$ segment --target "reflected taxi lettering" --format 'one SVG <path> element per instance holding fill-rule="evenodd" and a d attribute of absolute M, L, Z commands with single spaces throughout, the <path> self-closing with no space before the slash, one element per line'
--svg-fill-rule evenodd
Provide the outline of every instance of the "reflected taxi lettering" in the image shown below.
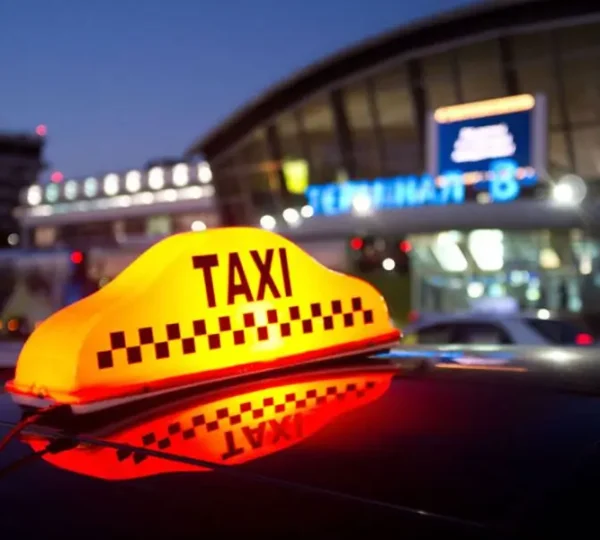
<path fill-rule="evenodd" d="M 243 426 L 241 430 L 242 437 L 236 437 L 235 431 L 228 431 L 224 433 L 224 440 L 227 450 L 220 456 L 224 461 L 240 455 L 246 451 L 243 444 L 239 444 L 243 438 L 252 450 L 257 450 L 261 449 L 266 445 L 275 445 L 283 441 L 292 442 L 294 439 L 303 437 L 303 414 L 287 415 L 279 421 L 276 419 L 260 422 L 256 427 Z"/>
<path fill-rule="evenodd" d="M 106 415 L 107 424 L 102 426 L 103 439 L 113 445 L 91 449 L 85 444 L 59 452 L 41 452 L 42 459 L 66 470 L 110 480 L 123 480 L 177 472 L 209 472 L 215 470 L 210 464 L 234 466 L 264 457 L 293 446 L 317 433 L 336 418 L 380 398 L 388 389 L 397 369 L 393 365 L 381 364 L 358 371 L 354 368 L 343 368 L 313 375 L 289 375 L 273 379 L 257 389 L 254 385 L 229 388 L 212 395 L 202 392 L 190 397 L 149 406 L 142 414 L 130 417 L 126 414 Z M 40 434 L 23 434 L 22 439 L 36 451 L 44 450 L 52 439 Z M 167 455 L 180 457 L 185 460 L 170 459 Z M 164 456 L 155 456 L 155 452 L 163 452 Z"/>
<path fill-rule="evenodd" d="M 250 257 L 259 273 L 259 280 L 255 288 L 251 287 L 239 254 L 235 252 L 229 253 L 227 259 L 227 305 L 234 304 L 238 296 L 243 296 L 246 302 L 261 301 L 265 299 L 268 291 L 274 298 L 292 297 L 292 289 L 286 248 L 266 249 L 264 257 L 256 250 L 249 251 Z M 205 291 L 208 307 L 216 307 L 217 301 L 212 270 L 219 267 L 221 262 L 217 253 L 208 255 L 196 255 L 192 257 L 193 268 L 202 271 L 204 279 Z M 277 284 L 272 274 L 272 269 L 275 256 L 276 252 L 282 275 L 282 283 Z"/>

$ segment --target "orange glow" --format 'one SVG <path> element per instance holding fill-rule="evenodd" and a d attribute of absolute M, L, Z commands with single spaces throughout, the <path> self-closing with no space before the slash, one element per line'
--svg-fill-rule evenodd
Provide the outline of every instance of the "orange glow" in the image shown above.
<path fill-rule="evenodd" d="M 394 370 L 390 368 L 331 372 L 327 374 L 280 379 L 267 388 L 248 387 L 209 396 L 199 396 L 178 403 L 177 410 L 149 411 L 145 418 L 132 419 L 123 427 L 123 418 L 117 419 L 121 428 L 117 431 L 104 430 L 101 440 L 129 447 L 120 449 L 82 445 L 72 450 L 43 456 L 44 460 L 58 467 L 81 474 L 109 480 L 124 480 L 180 471 L 208 472 L 210 468 L 178 462 L 141 453 L 139 449 L 151 450 L 220 465 L 237 465 L 269 455 L 295 445 L 319 431 L 338 416 L 376 400 L 388 389 Z M 50 440 L 39 436 L 26 435 L 21 437 L 36 451 L 44 448 Z"/>
<path fill-rule="evenodd" d="M 284 237 L 258 228 L 225 228 L 174 235 L 154 245 L 115 278 L 98 291 L 50 316 L 32 334 L 23 347 L 17 363 L 15 378 L 6 388 L 16 396 L 73 404 L 90 404 L 127 396 L 140 395 L 248 372 L 388 348 L 399 340 L 399 331 L 391 326 L 386 304 L 380 293 L 367 282 L 329 270 Z"/>
<path fill-rule="evenodd" d="M 438 108 L 434 113 L 434 119 L 440 123 L 449 123 L 453 122 L 480 118 L 529 110 L 534 108 L 535 104 L 535 96 L 528 94 L 519 95 L 481 101 Z"/>
<path fill-rule="evenodd" d="M 13 332 L 18 330 L 19 324 L 17 320 L 15 319 L 10 319 L 7 324 L 7 327 L 9 331 Z"/>

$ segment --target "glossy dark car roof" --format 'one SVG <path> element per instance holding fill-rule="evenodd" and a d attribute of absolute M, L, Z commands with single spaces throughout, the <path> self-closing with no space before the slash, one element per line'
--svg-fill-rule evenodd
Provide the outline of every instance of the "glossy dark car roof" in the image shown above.
<path fill-rule="evenodd" d="M 461 538 L 490 533 L 470 524 L 481 523 L 503 533 L 505 524 L 515 521 L 521 526 L 548 527 L 552 516 L 543 493 L 569 477 L 596 440 L 600 403 L 594 396 L 559 392 L 550 388 L 516 384 L 493 373 L 477 378 L 447 372 L 441 374 L 397 376 L 379 399 L 346 411 L 295 445 L 224 470 L 171 473 L 123 481 L 109 481 L 62 469 L 38 458 L 27 461 L 20 467 L 6 470 L 6 466 L 32 452 L 28 445 L 15 440 L 0 455 L 0 509 L 10 519 L 2 525 L 8 537 L 15 534 L 45 534 L 60 531 L 62 537 L 84 531 L 85 537 L 181 537 L 205 535 L 259 534 L 270 537 L 304 534 L 319 538 L 364 534 L 374 534 L 383 527 L 407 535 L 457 532 Z M 0 397 L 0 420 L 16 421 L 20 416 L 5 395 Z M 404 510 L 415 509 L 457 519 L 445 520 Z M 98 455 L 99 449 L 91 449 L 92 462 Z M 569 492 L 581 493 L 579 484 Z M 541 500 L 544 518 L 539 518 Z M 577 511 L 585 511 L 579 500 Z"/>

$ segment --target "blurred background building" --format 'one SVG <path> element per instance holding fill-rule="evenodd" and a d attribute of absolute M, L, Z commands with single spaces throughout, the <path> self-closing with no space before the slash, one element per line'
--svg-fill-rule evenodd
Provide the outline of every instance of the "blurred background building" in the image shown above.
<path fill-rule="evenodd" d="M 161 159 L 152 161 L 138 169 L 77 178 L 67 178 L 31 186 L 25 191 L 23 200 L 24 204 L 17 212 L 22 228 L 22 246 L 40 249 L 83 249 L 93 246 L 113 247 L 143 244 L 147 246 L 151 241 L 173 233 L 218 226 L 220 219 L 214 202 L 211 169 L 204 161 L 185 162 Z"/>
<path fill-rule="evenodd" d="M 311 185 L 339 183 L 349 179 L 372 179 L 427 173 L 427 132 L 430 113 L 441 107 L 521 94 L 544 95 L 547 109 L 547 129 L 540 136 L 547 147 L 547 158 L 535 184 L 521 189 L 517 200 L 498 207 L 468 188 L 464 204 L 451 208 L 406 208 L 377 212 L 376 218 L 348 220 L 345 216 L 328 216 L 328 232 L 341 229 L 332 223 L 343 219 L 347 235 L 346 247 L 359 253 L 356 260 L 364 266 L 364 249 L 372 253 L 377 243 L 393 247 L 375 260 L 398 268 L 398 245 L 410 249 L 411 266 L 417 276 L 411 288 L 412 306 L 424 310 L 448 310 L 466 306 L 472 296 L 516 294 L 524 307 L 546 306 L 558 310 L 580 311 L 587 297 L 591 310 L 597 301 L 598 221 L 593 207 L 582 216 L 581 206 L 543 205 L 553 197 L 573 192 L 569 187 L 553 187 L 567 175 L 576 175 L 586 181 L 587 201 L 595 200 L 600 172 L 600 10 L 593 3 L 550 1 L 539 2 L 492 2 L 402 28 L 319 62 L 258 97 L 188 149 L 188 156 L 202 153 L 211 164 L 225 223 L 257 223 L 267 214 L 267 224 L 283 232 L 290 230 L 285 214 L 294 219 L 307 202 L 306 192 Z M 291 231 L 295 236 L 315 229 L 316 216 Z"/>
<path fill-rule="evenodd" d="M 19 211 L 24 247 L 81 249 L 82 244 L 127 248 L 179 231 L 222 225 L 252 225 L 274 230 L 302 243 L 325 264 L 367 277 L 382 288 L 397 318 L 404 319 L 410 311 L 445 311 L 467 308 L 472 300 L 484 297 L 516 297 L 523 308 L 576 312 L 597 311 L 600 299 L 600 244 L 597 237 L 600 214 L 597 195 L 600 182 L 600 8 L 591 2 L 547 0 L 491 2 L 396 30 L 321 61 L 259 96 L 188 148 L 182 160 L 158 160 L 141 169 L 29 187 Z M 444 191 L 438 182 L 448 171 L 439 164 L 458 148 L 475 143 L 464 120 L 487 131 L 490 142 L 519 155 L 513 191 L 496 191 L 490 178 L 501 174 L 477 166 L 478 158 L 462 159 L 459 191 Z M 445 123 L 460 134 L 448 142 L 441 137 Z M 428 178 L 434 178 L 436 185 L 430 189 Z M 474 114 L 485 108 L 484 118 Z M 422 193 L 432 189 L 432 199 Z M 484 125 L 493 116 L 495 124 Z"/>
<path fill-rule="evenodd" d="M 188 149 L 188 155 L 202 153 L 211 164 L 218 191 L 235 191 L 236 198 L 224 196 L 226 210 L 235 204 L 250 204 L 250 216 L 231 211 L 227 214 L 229 221 L 252 220 L 260 210 L 279 211 L 299 200 L 293 185 L 286 183 L 285 166 L 289 161 L 305 161 L 308 166 L 308 182 L 327 184 L 337 180 L 422 173 L 425 169 L 425 136 L 428 113 L 439 107 L 525 93 L 546 95 L 549 110 L 548 151 L 548 173 L 551 177 L 574 172 L 590 181 L 599 177 L 600 77 L 596 65 L 600 53 L 599 8 L 586 2 L 547 1 L 488 3 L 410 27 L 404 27 L 318 63 L 258 97 Z"/>
<path fill-rule="evenodd" d="M 21 195 L 26 187 L 36 182 L 39 174 L 44 167 L 43 155 L 44 145 L 44 138 L 38 134 L 31 134 L 8 132 L 0 132 L 0 250 L 18 245 L 20 240 L 20 228 L 15 216 L 15 212 L 19 205 Z M 0 307 L 4 303 L 15 287 L 15 273 L 12 268 L 0 264 Z M 0 331 L 2 326 L 0 320 Z"/>
<path fill-rule="evenodd" d="M 44 138 L 36 135 L 4 132 L 0 134 L 0 248 L 16 245 L 19 240 L 18 234 L 19 230 L 18 224 L 13 213 L 20 203 L 20 195 L 24 188 L 36 182 L 39 174 L 44 167 L 43 158 Z"/>

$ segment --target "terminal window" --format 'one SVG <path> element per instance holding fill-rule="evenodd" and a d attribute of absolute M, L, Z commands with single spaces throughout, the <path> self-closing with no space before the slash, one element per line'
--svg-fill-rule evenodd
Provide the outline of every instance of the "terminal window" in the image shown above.
<path fill-rule="evenodd" d="M 443 231 L 438 233 L 410 235 L 408 239 L 413 247 L 410 253 L 412 309 L 422 312 L 449 312 L 468 309 L 480 298 L 514 298 L 522 310 L 545 309 L 560 312 L 576 312 L 594 310 L 600 301 L 600 239 L 588 237 L 580 230 L 534 230 L 526 231 L 486 230 L 481 229 L 468 231 Z"/>

